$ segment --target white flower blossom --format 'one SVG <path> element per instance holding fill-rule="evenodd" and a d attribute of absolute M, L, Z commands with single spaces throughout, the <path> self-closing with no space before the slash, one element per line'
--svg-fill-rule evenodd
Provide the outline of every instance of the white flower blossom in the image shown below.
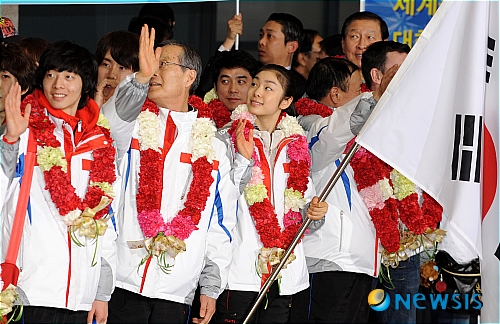
<path fill-rule="evenodd" d="M 248 111 L 248 108 L 246 104 L 239 104 L 233 111 L 230 118 L 234 121 L 234 120 L 245 119 L 249 121 L 253 124 L 255 121 L 256 117 Z"/>
<path fill-rule="evenodd" d="M 284 197 L 285 213 L 290 210 L 292 210 L 296 212 L 299 212 L 305 205 L 307 201 L 306 200 L 303 196 L 301 192 L 293 189 L 291 188 L 287 188 L 284 193 Z"/>
<path fill-rule="evenodd" d="M 139 123 L 138 139 L 140 146 L 140 150 L 144 150 L 151 149 L 160 152 L 158 146 L 158 140 L 160 133 L 160 120 L 158 116 L 154 113 L 147 110 L 140 113 L 137 119 Z"/>
<path fill-rule="evenodd" d="M 382 193 L 382 196 L 384 201 L 392 197 L 393 195 L 393 189 L 389 182 L 389 180 L 388 178 L 384 178 L 378 182 L 379 187 Z"/>
<path fill-rule="evenodd" d="M 296 118 L 288 115 L 282 119 L 278 125 L 278 126 L 284 133 L 285 137 L 288 137 L 295 134 L 302 135 L 304 136 L 305 134 L 303 129 L 299 124 Z"/>
<path fill-rule="evenodd" d="M 190 150 L 192 155 L 191 160 L 193 162 L 199 158 L 205 156 L 207 157 L 208 162 L 212 163 L 216 158 L 215 150 L 214 150 L 212 142 L 215 136 L 216 129 L 212 121 L 208 118 L 197 118 L 192 127 L 190 140 L 189 143 Z"/>
<path fill-rule="evenodd" d="M 74 210 L 61 217 L 63 218 L 62 219 L 66 225 L 73 225 L 75 220 L 79 218 L 81 216 L 82 212 L 81 210 L 77 209 Z"/>

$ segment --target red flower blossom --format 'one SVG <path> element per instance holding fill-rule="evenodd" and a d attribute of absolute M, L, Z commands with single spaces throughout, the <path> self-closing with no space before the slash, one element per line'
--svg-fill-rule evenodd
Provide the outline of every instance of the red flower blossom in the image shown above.
<path fill-rule="evenodd" d="M 188 103 L 193 107 L 198 110 L 198 114 L 197 117 L 200 118 L 207 118 L 212 119 L 212 112 L 208 105 L 199 97 L 195 95 L 191 95 L 188 99 Z"/>
<path fill-rule="evenodd" d="M 295 104 L 296 109 L 298 114 L 303 116 L 312 115 L 319 115 L 323 117 L 327 117 L 333 114 L 333 109 L 323 104 L 317 102 L 309 98 L 300 98 Z"/>
<path fill-rule="evenodd" d="M 218 99 L 214 99 L 210 101 L 209 105 L 208 105 L 211 110 L 213 117 L 213 119 L 215 123 L 217 128 L 221 128 L 222 127 L 228 123 L 231 122 L 231 111 Z"/>

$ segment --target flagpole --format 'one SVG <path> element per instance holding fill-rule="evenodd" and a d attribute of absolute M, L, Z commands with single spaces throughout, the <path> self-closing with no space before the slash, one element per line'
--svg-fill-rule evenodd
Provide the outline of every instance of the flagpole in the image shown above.
<path fill-rule="evenodd" d="M 235 50 L 238 50 L 239 48 L 239 34 L 236 35 L 235 44 Z M 236 0 L 236 14 L 239 15 L 240 11 L 240 1 L 238 0 Z"/>
<path fill-rule="evenodd" d="M 262 300 L 283 267 L 286 261 L 293 251 L 312 221 L 309 217 L 307 221 L 302 224 L 294 238 L 276 268 L 273 268 L 270 276 L 260 290 L 256 300 L 252 306 L 247 316 L 243 322 L 243 324 L 247 324 L 255 313 Z M 356 142 L 349 150 L 344 157 L 319 196 L 319 201 L 323 203 L 340 177 L 354 155 L 359 150 L 360 145 Z"/>

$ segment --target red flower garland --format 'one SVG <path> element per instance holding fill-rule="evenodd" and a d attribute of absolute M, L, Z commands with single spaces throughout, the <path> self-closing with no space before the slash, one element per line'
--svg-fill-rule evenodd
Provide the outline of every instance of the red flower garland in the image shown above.
<path fill-rule="evenodd" d="M 390 252 L 394 252 L 398 250 L 400 246 L 400 236 L 398 219 L 400 218 L 409 230 L 417 234 L 422 234 L 428 227 L 434 230 L 441 219 L 442 212 L 442 208 L 434 199 L 424 192 L 424 201 L 421 207 L 418 204 L 418 194 L 410 195 L 401 201 L 391 198 L 385 201 L 385 207 L 382 209 L 375 208 L 370 211 L 370 215 L 378 236 L 385 249 Z M 380 180 L 385 178 L 390 179 L 390 175 L 393 168 L 362 147 L 354 156 L 350 162 L 350 164 L 354 171 L 354 178 L 357 184 L 358 191 L 376 184 Z M 299 115 L 318 115 L 325 117 L 332 115 L 333 110 L 325 105 L 316 102 L 309 98 L 302 98 L 296 104 L 296 108 Z M 354 143 L 354 137 L 346 148 L 346 152 Z M 364 84 L 363 92 L 370 91 Z"/>
<path fill-rule="evenodd" d="M 230 122 L 231 122 L 231 111 L 218 99 L 212 99 L 208 105 L 211 111 L 212 111 L 213 119 L 215 123 L 217 128 L 221 128 L 222 127 Z"/>
<path fill-rule="evenodd" d="M 298 115 L 306 116 L 309 115 L 319 115 L 322 117 L 327 117 L 333 114 L 333 109 L 325 105 L 315 101 L 309 98 L 300 98 L 295 104 Z"/>
<path fill-rule="evenodd" d="M 188 99 L 188 102 L 190 105 L 198 110 L 197 118 L 208 118 L 213 120 L 212 112 L 208 105 L 199 97 L 195 95 L 191 95 Z"/>
<path fill-rule="evenodd" d="M 163 179 L 164 161 L 160 152 L 150 149 L 140 151 L 139 183 L 136 198 L 139 223 L 144 235 L 149 238 L 154 237 L 160 233 L 167 232 L 166 236 L 172 235 L 182 240 L 187 239 L 191 234 L 193 230 L 198 230 L 197 226 L 201 217 L 201 213 L 205 208 L 210 193 L 209 189 L 214 180 L 211 174 L 213 168 L 213 164 L 208 162 L 207 158 L 203 156 L 192 163 L 192 170 L 193 176 L 184 206 L 169 223 L 165 223 L 160 213 L 163 187 Z M 207 117 L 211 115 L 207 105 L 199 98 L 192 95 L 189 99 L 189 103 L 198 110 L 198 118 Z M 159 108 L 151 100 L 146 99 L 141 111 L 149 110 L 159 116 Z"/>
<path fill-rule="evenodd" d="M 389 252 L 397 252 L 400 246 L 399 218 L 408 229 L 415 234 L 419 235 L 425 232 L 427 228 L 435 229 L 437 225 L 441 220 L 443 208 L 430 196 L 423 191 L 423 202 L 421 207 L 418 202 L 418 193 L 411 194 L 401 200 L 390 198 L 384 202 L 385 206 L 381 209 L 375 208 L 369 211 L 379 238 L 383 247 Z M 376 184 L 380 180 L 387 178 L 392 187 L 392 183 L 390 176 L 393 168 L 364 148 L 360 148 L 351 160 L 350 164 L 354 171 L 354 178 L 357 184 L 358 191 Z M 347 146 L 346 150 L 355 143 L 353 138 Z"/>
<path fill-rule="evenodd" d="M 86 207 L 93 208 L 97 206 L 101 201 L 101 197 L 106 196 L 111 200 L 114 198 L 107 196 L 101 188 L 90 185 L 90 181 L 97 182 L 106 182 L 112 185 L 116 179 L 114 164 L 116 149 L 110 144 L 113 142 L 109 132 L 105 127 L 97 126 L 104 135 L 110 145 L 93 151 L 93 159 L 89 175 L 89 183 L 84 200 L 80 199 L 76 193 L 76 189 L 73 186 L 67 172 L 64 172 L 60 166 L 53 166 L 48 170 L 43 172 L 46 184 L 45 189 L 49 191 L 52 200 L 62 217 L 70 212 L 78 209 L 83 211 Z M 30 124 L 30 130 L 34 132 L 36 137 L 38 146 L 48 146 L 56 148 L 61 146 L 61 144 L 54 135 L 55 125 L 46 114 L 36 97 L 30 93 L 23 102 L 21 108 L 23 112 L 27 104 L 31 104 Z M 109 212 L 109 205 L 94 216 L 94 219 L 100 219 Z"/>
<path fill-rule="evenodd" d="M 249 211 L 255 223 L 255 227 L 259 235 L 261 241 L 265 248 L 270 248 L 277 247 L 285 250 L 291 243 L 302 223 L 302 218 L 300 214 L 292 224 L 288 224 L 282 232 L 274 208 L 269 199 L 265 198 L 262 202 L 257 202 L 249 206 Z M 290 159 L 289 168 L 289 176 L 287 180 L 287 187 L 300 192 L 303 194 L 307 189 L 309 179 L 310 167 L 310 159 L 302 160 L 298 161 L 294 159 Z M 288 144 L 287 155 L 290 155 L 289 150 L 294 150 L 293 145 L 296 142 L 301 142 L 298 136 L 296 140 Z M 229 132 L 232 136 L 235 131 L 239 121 L 235 119 Z M 254 129 L 253 125 L 247 121 L 245 125 L 245 134 L 248 134 L 249 129 Z M 278 119 L 277 124 L 282 120 L 286 113 L 282 113 Z M 236 149 L 236 143 L 232 142 Z M 301 143 L 296 145 L 297 146 L 305 143 Z M 307 149 L 307 140 L 305 146 Z M 294 149 L 298 150 L 299 146 Z M 235 137 L 231 136 L 232 140 Z"/>

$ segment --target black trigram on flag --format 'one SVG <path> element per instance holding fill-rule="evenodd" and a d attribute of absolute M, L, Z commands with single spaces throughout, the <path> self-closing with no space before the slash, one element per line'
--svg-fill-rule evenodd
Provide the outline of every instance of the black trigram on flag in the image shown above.
<path fill-rule="evenodd" d="M 455 121 L 455 129 L 454 144 L 452 160 L 452 180 L 469 181 L 480 182 L 481 150 L 482 131 L 483 127 L 482 116 L 466 115 L 457 114 Z"/>
<path fill-rule="evenodd" d="M 489 83 L 490 77 L 491 75 L 489 71 L 488 72 L 488 68 L 491 69 L 493 65 L 493 55 L 487 54 L 487 68 L 488 66 L 486 73 L 486 83 Z M 488 49 L 493 52 L 495 48 L 495 43 L 496 43 L 494 39 L 490 37 L 488 37 Z"/>

